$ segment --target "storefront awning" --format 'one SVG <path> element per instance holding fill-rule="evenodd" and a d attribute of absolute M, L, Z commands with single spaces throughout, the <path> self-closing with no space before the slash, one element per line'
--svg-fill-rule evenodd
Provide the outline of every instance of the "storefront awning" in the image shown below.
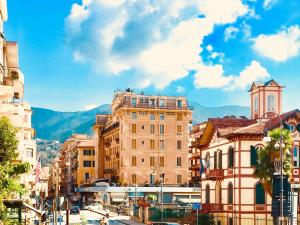
<path fill-rule="evenodd" d="M 179 198 L 175 199 L 179 202 L 184 203 L 200 203 L 201 201 L 201 199 L 196 199 L 182 198 Z"/>

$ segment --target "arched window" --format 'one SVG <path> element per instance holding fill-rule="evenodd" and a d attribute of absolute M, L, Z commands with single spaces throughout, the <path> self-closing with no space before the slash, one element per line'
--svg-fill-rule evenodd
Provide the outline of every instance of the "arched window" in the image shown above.
<path fill-rule="evenodd" d="M 210 203 L 210 187 L 208 183 L 205 188 L 205 203 Z"/>
<path fill-rule="evenodd" d="M 259 105 L 259 101 L 258 96 L 256 96 L 254 102 L 254 111 L 257 112 L 258 112 Z"/>
<path fill-rule="evenodd" d="M 218 169 L 222 169 L 222 150 L 219 150 L 218 153 Z"/>
<path fill-rule="evenodd" d="M 233 204 L 233 186 L 232 182 L 229 182 L 228 187 L 228 204 Z"/>
<path fill-rule="evenodd" d="M 274 95 L 269 95 L 267 99 L 267 107 L 268 111 L 272 111 L 271 112 L 275 111 L 275 99 Z"/>
<path fill-rule="evenodd" d="M 262 183 L 257 183 L 255 187 L 255 204 L 265 204 L 265 193 L 264 188 Z"/>
<path fill-rule="evenodd" d="M 228 168 L 233 168 L 234 166 L 234 150 L 232 146 L 230 146 L 228 150 Z"/>

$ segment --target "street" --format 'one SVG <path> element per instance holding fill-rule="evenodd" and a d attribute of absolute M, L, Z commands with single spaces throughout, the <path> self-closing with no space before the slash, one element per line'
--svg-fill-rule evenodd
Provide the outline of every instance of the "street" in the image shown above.
<path fill-rule="evenodd" d="M 88 225 L 99 224 L 99 220 L 102 220 L 104 216 L 101 215 L 97 213 L 87 210 L 82 210 L 81 209 L 80 214 L 70 214 L 70 224 L 74 225 L 77 224 L 84 224 Z M 134 221 L 130 220 L 129 216 L 125 216 L 121 215 L 119 216 L 115 213 L 111 212 L 109 213 L 110 217 L 108 221 L 110 225 L 124 224 L 137 225 L 141 225 L 141 223 L 138 223 Z M 63 223 L 62 221 L 61 225 L 65 225 L 66 223 L 66 215 L 65 211 L 62 211 L 63 219 Z M 104 214 L 107 212 L 104 210 L 98 212 Z"/>

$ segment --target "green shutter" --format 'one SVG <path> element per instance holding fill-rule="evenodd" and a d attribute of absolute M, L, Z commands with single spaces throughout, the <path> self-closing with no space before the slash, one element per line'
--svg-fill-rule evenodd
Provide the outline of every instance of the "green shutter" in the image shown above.
<path fill-rule="evenodd" d="M 256 193 L 255 198 L 255 204 L 265 204 L 265 193 L 263 185 L 260 183 L 259 182 L 256 186 L 255 191 L 256 191 L 255 195 Z"/>
<path fill-rule="evenodd" d="M 250 149 L 250 154 L 251 154 L 250 158 L 250 162 L 251 166 L 256 166 L 257 164 L 257 151 L 255 147 L 253 146 L 251 146 Z"/>

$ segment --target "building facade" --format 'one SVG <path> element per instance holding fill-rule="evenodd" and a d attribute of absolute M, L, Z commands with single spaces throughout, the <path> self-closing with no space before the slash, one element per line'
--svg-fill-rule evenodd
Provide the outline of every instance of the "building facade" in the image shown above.
<path fill-rule="evenodd" d="M 233 117 L 208 119 L 206 126 L 196 146 L 200 151 L 200 156 L 195 164 L 200 167 L 199 163 L 201 159 L 205 168 L 201 176 L 202 212 L 211 213 L 214 215 L 217 224 L 235 224 L 239 225 L 244 224 L 273 224 L 273 219 L 271 216 L 271 198 L 266 192 L 262 183 L 253 175 L 257 161 L 257 152 L 267 144 L 262 141 L 267 131 L 280 127 L 280 120 L 276 113 L 281 113 L 281 92 L 282 86 L 272 80 L 258 86 L 255 82 L 250 90 L 251 102 L 254 98 L 256 103 L 251 105 L 252 118 L 237 118 Z M 299 110 L 295 110 L 280 115 L 281 119 L 289 125 L 294 145 L 292 149 L 294 166 L 292 182 L 299 184 L 299 155 L 300 125 L 300 114 Z M 261 108 L 257 111 L 258 107 L 266 107 Z M 278 91 L 273 91 L 273 89 L 278 89 Z"/>
<path fill-rule="evenodd" d="M 29 104 L 23 101 L 24 93 L 24 76 L 19 67 L 18 50 L 18 46 L 16 42 L 7 41 L 4 36 L 3 25 L 7 18 L 7 9 L 6 0 L 0 0 L 0 30 L 1 34 L 0 43 L 0 116 L 4 116 L 8 117 L 13 125 L 18 128 L 17 138 L 19 142 L 18 147 L 18 154 L 19 152 L 18 161 L 21 162 L 29 162 L 34 170 L 36 163 L 36 144 L 34 139 L 35 133 L 31 126 L 31 116 L 32 112 Z M 22 175 L 21 179 L 21 183 L 25 185 L 29 190 L 33 190 L 35 185 L 35 175 L 31 174 Z"/>
<path fill-rule="evenodd" d="M 154 96 L 149 96 L 141 94 L 135 94 L 129 89 L 124 92 L 116 92 L 112 104 L 112 115 L 98 115 L 96 121 L 94 128 L 96 139 L 96 150 L 99 163 L 95 166 L 99 172 L 99 178 L 108 178 L 117 183 L 138 184 L 142 185 L 147 184 L 152 185 L 161 181 L 167 184 L 181 184 L 188 183 L 189 179 L 188 149 L 189 125 L 192 116 L 192 112 L 189 108 L 186 98 L 182 97 Z"/>

